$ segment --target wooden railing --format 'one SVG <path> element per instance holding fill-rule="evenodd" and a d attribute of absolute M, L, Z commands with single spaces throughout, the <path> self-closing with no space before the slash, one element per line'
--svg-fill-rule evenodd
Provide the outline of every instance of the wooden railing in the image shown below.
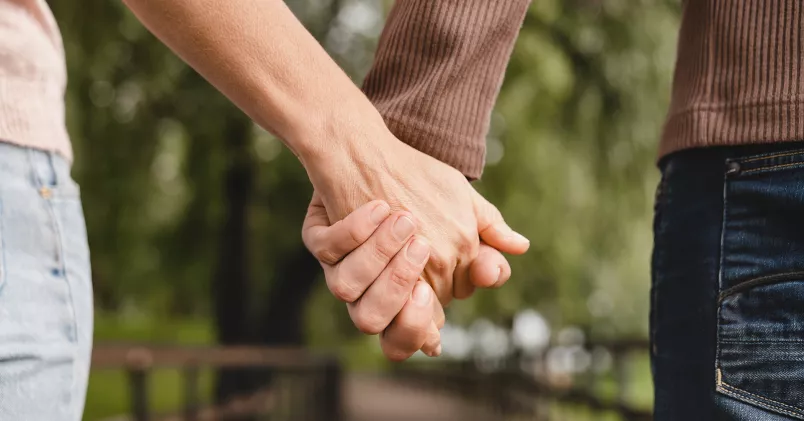
<path fill-rule="evenodd" d="M 546 376 L 526 372 L 520 369 L 517 361 L 511 361 L 507 368 L 489 372 L 482 372 L 470 361 L 435 364 L 424 366 L 409 365 L 397 366 L 394 373 L 397 378 L 418 389 L 449 390 L 468 401 L 481 404 L 490 410 L 496 420 L 523 419 L 538 421 L 552 421 L 550 409 L 557 405 L 570 406 L 583 409 L 595 415 L 591 419 L 599 419 L 602 414 L 616 414 L 622 421 L 651 421 L 652 417 L 650 411 L 635 407 L 627 401 L 627 390 L 629 367 L 633 354 L 649 352 L 647 341 L 631 341 L 602 342 L 586 344 L 587 350 L 604 348 L 612 355 L 612 366 L 611 371 L 616 383 L 613 397 L 601 397 L 596 391 L 597 375 L 592 373 L 579 375 L 570 382 L 560 385 L 554 383 Z"/>
<path fill-rule="evenodd" d="M 315 355 L 301 349 L 284 349 L 251 347 L 205 348 L 97 345 L 93 355 L 93 370 L 122 369 L 127 372 L 130 389 L 130 415 L 113 421 L 184 421 L 253 419 L 258 415 L 277 421 L 344 421 L 343 376 L 336 360 Z M 622 421 L 651 421 L 651 413 L 628 402 L 629 367 L 635 355 L 648 353 L 648 344 L 643 341 L 592 342 L 584 346 L 588 351 L 606 349 L 611 356 L 612 365 L 605 375 L 610 383 L 612 378 L 616 388 L 603 396 L 597 392 L 601 374 L 592 370 L 557 379 L 543 373 L 526 372 L 520 368 L 522 360 L 511 360 L 501 370 L 483 371 L 470 361 L 446 362 L 442 359 L 430 364 L 407 363 L 395 365 L 392 374 L 399 384 L 423 391 L 447 391 L 464 401 L 479 404 L 493 414 L 489 421 L 522 420 L 553 421 L 553 407 L 560 406 L 584 409 L 594 419 L 601 419 L 603 414 L 617 414 Z M 271 379 L 247 395 L 238 397 L 219 405 L 202 405 L 200 397 L 200 370 L 205 369 L 271 370 Z M 160 369 L 179 369 L 183 374 L 183 410 L 172 414 L 154 414 L 149 404 L 149 375 Z M 547 366 L 542 355 L 541 366 Z"/>
<path fill-rule="evenodd" d="M 302 349 L 286 349 L 251 347 L 196 347 L 105 345 L 95 345 L 92 358 L 92 370 L 123 369 L 127 372 L 130 389 L 130 415 L 124 419 L 135 421 L 176 420 L 190 421 L 239 419 L 243 417 L 271 413 L 271 419 L 301 421 L 342 421 L 341 370 L 337 360 L 314 355 Z M 221 405 L 202 405 L 199 398 L 200 392 L 199 372 L 203 369 L 235 369 L 272 370 L 274 382 L 263 385 L 252 393 L 232 399 Z M 184 394 L 183 411 L 179 414 L 152 414 L 149 402 L 149 377 L 152 372 L 160 369 L 179 369 L 183 372 Z M 294 378 L 292 386 L 274 381 L 278 378 Z"/>

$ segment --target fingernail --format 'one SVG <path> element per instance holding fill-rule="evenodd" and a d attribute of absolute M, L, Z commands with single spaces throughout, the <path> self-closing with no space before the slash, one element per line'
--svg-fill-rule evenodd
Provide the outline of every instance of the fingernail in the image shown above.
<path fill-rule="evenodd" d="M 429 244 L 425 241 L 421 239 L 417 238 L 408 246 L 406 255 L 408 259 L 411 263 L 418 264 L 422 264 L 426 260 L 429 255 Z"/>
<path fill-rule="evenodd" d="M 414 303 L 421 307 L 425 307 L 430 305 L 430 292 L 428 286 L 420 282 L 415 287 L 413 293 L 413 297 Z"/>
<path fill-rule="evenodd" d="M 390 207 L 385 203 L 380 203 L 372 211 L 371 216 L 371 220 L 376 226 L 383 222 L 390 212 Z"/>
<path fill-rule="evenodd" d="M 530 243 L 530 241 L 525 237 L 523 235 L 516 232 L 506 225 L 505 225 L 495 227 L 496 231 L 503 237 L 517 242 L 524 243 Z"/>
<path fill-rule="evenodd" d="M 413 232 L 415 228 L 415 225 L 411 218 L 407 216 L 402 216 L 397 219 L 394 225 L 394 233 L 399 241 L 403 241 L 409 237 Z"/>
<path fill-rule="evenodd" d="M 530 240 L 521 234 L 516 232 L 512 232 L 512 235 L 515 240 L 522 243 L 530 243 Z"/>
<path fill-rule="evenodd" d="M 442 351 L 442 346 L 440 343 L 433 353 L 432 357 L 437 357 L 441 355 Z"/>
<path fill-rule="evenodd" d="M 502 273 L 502 268 L 503 267 L 499 266 L 497 268 L 498 273 L 496 278 L 496 282 L 499 283 L 502 279 L 503 271 Z"/>

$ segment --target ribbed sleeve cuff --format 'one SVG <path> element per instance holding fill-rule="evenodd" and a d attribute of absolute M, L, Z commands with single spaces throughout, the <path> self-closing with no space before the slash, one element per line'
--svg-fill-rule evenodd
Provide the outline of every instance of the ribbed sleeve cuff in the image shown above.
<path fill-rule="evenodd" d="M 471 180 L 476 180 L 481 177 L 485 163 L 485 155 L 486 149 L 485 142 L 477 142 L 477 138 L 458 138 L 446 136 L 434 128 L 408 120 L 403 122 L 384 115 L 385 123 L 391 132 L 397 137 L 412 147 L 449 165 L 458 170 Z"/>

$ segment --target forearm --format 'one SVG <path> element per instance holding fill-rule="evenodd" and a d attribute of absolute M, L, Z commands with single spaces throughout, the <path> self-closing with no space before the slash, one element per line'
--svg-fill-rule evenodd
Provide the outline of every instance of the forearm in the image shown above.
<path fill-rule="evenodd" d="M 255 122 L 280 137 L 311 171 L 312 162 L 325 153 L 341 149 L 349 156 L 369 142 L 354 135 L 363 126 L 382 125 L 382 121 L 373 106 L 280 0 L 124 0 L 146 27 L 250 116 Z"/>

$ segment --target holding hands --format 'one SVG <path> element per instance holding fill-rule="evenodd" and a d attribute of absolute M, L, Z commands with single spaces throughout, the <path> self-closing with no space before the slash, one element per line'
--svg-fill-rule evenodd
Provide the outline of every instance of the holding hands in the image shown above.
<path fill-rule="evenodd" d="M 444 307 L 454 298 L 468 298 L 477 287 L 486 288 L 500 287 L 510 277 L 511 267 L 500 251 L 522 255 L 530 243 L 507 226 L 496 208 L 479 195 L 460 172 L 394 139 L 401 150 L 393 154 L 395 158 L 384 160 L 385 171 L 373 173 L 375 177 L 351 177 L 353 188 L 330 193 L 329 205 L 317 190 L 308 209 L 302 234 L 306 246 L 323 265 L 328 288 L 339 299 L 346 302 L 351 319 L 363 333 L 380 335 L 381 348 L 388 359 L 400 362 L 420 349 L 429 356 L 438 356 L 441 351 L 439 330 L 444 324 Z M 344 215 L 343 209 L 350 209 L 352 202 L 364 203 L 354 208 L 354 212 Z M 387 201 L 369 200 L 384 196 Z M 350 186 L 342 182 L 334 186 Z M 356 167 L 371 168 L 370 164 Z"/>

